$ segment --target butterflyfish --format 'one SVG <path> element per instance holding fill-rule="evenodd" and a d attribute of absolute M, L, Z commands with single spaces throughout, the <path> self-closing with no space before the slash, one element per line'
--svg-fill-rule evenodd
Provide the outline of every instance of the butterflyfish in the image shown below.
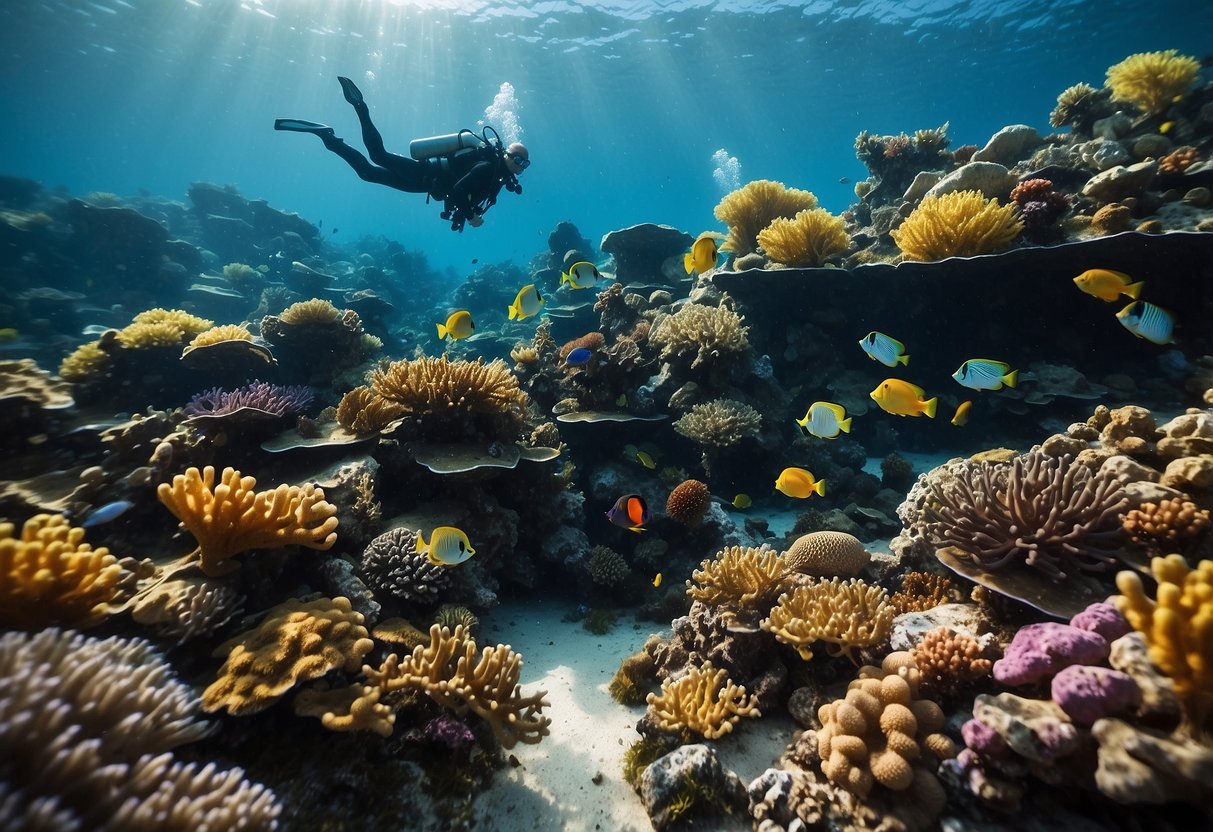
<path fill-rule="evenodd" d="M 805 499 L 815 493 L 819 496 L 825 496 L 825 480 L 816 480 L 813 474 L 805 469 L 797 467 L 787 467 L 780 473 L 775 483 L 775 488 L 786 496 L 799 499 Z"/>
<path fill-rule="evenodd" d="M 924 390 L 917 386 L 899 379 L 889 378 L 881 382 L 869 395 L 883 410 L 893 415 L 906 416 L 917 416 L 924 415 L 934 419 L 938 401 L 937 397 L 926 400 Z"/>
<path fill-rule="evenodd" d="M 905 344 L 883 333 L 876 331 L 872 331 L 859 341 L 859 345 L 870 358 L 883 364 L 888 367 L 895 367 L 899 364 L 908 365 L 909 355 L 905 354 Z"/>
<path fill-rule="evenodd" d="M 972 400 L 966 400 L 959 404 L 950 423 L 955 426 L 963 426 L 967 424 L 972 406 Z"/>
<path fill-rule="evenodd" d="M 828 439 L 836 438 L 841 433 L 850 433 L 852 419 L 846 415 L 845 407 L 829 402 L 818 401 L 811 404 L 803 419 L 795 420 L 805 437 L 811 435 L 819 438 Z"/>
<path fill-rule="evenodd" d="M 418 531 L 416 547 L 417 553 L 425 555 L 431 564 L 441 566 L 454 566 L 467 560 L 475 553 L 466 534 L 456 527 L 441 526 L 433 529 L 429 543 L 427 543 L 422 533 Z"/>
<path fill-rule="evenodd" d="M 513 302 L 508 308 L 508 316 L 510 320 L 520 320 L 537 315 L 546 301 L 537 289 L 534 284 L 528 284 L 520 289 Z"/>
<path fill-rule="evenodd" d="M 586 261 L 581 261 L 573 264 L 567 271 L 561 273 L 560 285 L 568 284 L 573 289 L 589 289 L 594 287 L 601 276 L 595 265 Z"/>
<path fill-rule="evenodd" d="M 1016 386 L 1018 371 L 1012 369 L 1004 362 L 993 360 L 992 359 L 967 359 L 952 375 L 953 379 L 963 386 L 975 390 L 998 390 L 1005 386 L 1012 388 Z"/>
<path fill-rule="evenodd" d="M 1123 326 L 1138 337 L 1159 345 L 1164 345 L 1173 342 L 1174 314 L 1167 310 L 1147 301 L 1134 301 L 1115 315 Z"/>
<path fill-rule="evenodd" d="M 588 363 L 594 357 L 594 350 L 584 347 L 580 347 L 570 351 L 566 356 L 565 361 L 565 365 L 573 367 L 582 366 Z"/>
<path fill-rule="evenodd" d="M 731 503 L 735 508 L 742 510 L 750 508 L 752 505 L 752 499 L 748 494 L 742 493 L 736 494 Z"/>
<path fill-rule="evenodd" d="M 658 572 L 653 579 L 652 584 L 654 588 L 659 588 L 662 582 L 662 573 Z"/>
<path fill-rule="evenodd" d="M 651 470 L 655 469 L 656 465 L 655 461 L 650 454 L 642 450 L 638 450 L 635 454 L 635 458 L 644 468 Z"/>
<path fill-rule="evenodd" d="M 1098 268 L 1085 271 L 1072 280 L 1081 291 L 1107 302 L 1115 302 L 1122 294 L 1137 300 L 1144 285 L 1144 281 L 1134 282 L 1130 276 L 1122 272 Z"/>
<path fill-rule="evenodd" d="M 605 515 L 612 524 L 634 532 L 640 532 L 645 531 L 644 526 L 648 521 L 650 516 L 648 508 L 644 498 L 636 494 L 628 494 L 620 497 Z"/>
<path fill-rule="evenodd" d="M 692 245 L 690 251 L 684 254 L 684 268 L 687 273 L 695 272 L 701 274 L 716 266 L 718 254 L 718 250 L 715 238 L 711 235 L 705 234 L 696 239 Z"/>
<path fill-rule="evenodd" d="M 466 310 L 460 310 L 451 314 L 444 324 L 436 324 L 439 340 L 449 337 L 453 340 L 466 338 L 475 333 L 475 326 L 470 312 Z"/>

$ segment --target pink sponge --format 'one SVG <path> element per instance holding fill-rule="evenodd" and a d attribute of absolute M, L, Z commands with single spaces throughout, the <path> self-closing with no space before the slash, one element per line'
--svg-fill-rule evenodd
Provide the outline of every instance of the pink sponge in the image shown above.
<path fill-rule="evenodd" d="M 1095 664 L 1103 662 L 1109 656 L 1109 645 L 1106 639 L 1097 633 L 1065 624 L 1049 622 L 1029 625 L 1018 630 L 1003 657 L 993 665 L 993 677 L 1007 686 L 1032 684 L 1051 677 L 1063 668 L 1076 664 Z"/>
<path fill-rule="evenodd" d="M 1052 700 L 1078 725 L 1090 726 L 1098 719 L 1123 712 L 1137 706 L 1141 701 L 1141 690 L 1132 677 L 1120 671 L 1104 667 L 1072 665 L 1061 670 L 1053 679 L 1051 685 Z"/>

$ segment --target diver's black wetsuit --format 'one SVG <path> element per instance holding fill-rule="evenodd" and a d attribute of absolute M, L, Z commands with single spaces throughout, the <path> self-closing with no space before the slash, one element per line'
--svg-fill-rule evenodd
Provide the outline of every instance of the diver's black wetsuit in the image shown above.
<path fill-rule="evenodd" d="M 488 146 L 466 149 L 454 155 L 420 161 L 386 151 L 381 134 L 371 120 L 366 102 L 352 103 L 361 124 L 363 139 L 371 161 L 339 138 L 329 135 L 321 135 L 326 148 L 340 156 L 352 167 L 361 179 L 410 193 L 426 193 L 432 198 L 444 201 L 443 219 L 451 219 L 453 230 L 461 231 L 468 218 L 481 215 L 494 203 L 503 185 L 509 182 L 513 191 L 520 192 L 520 187 L 495 148 Z"/>

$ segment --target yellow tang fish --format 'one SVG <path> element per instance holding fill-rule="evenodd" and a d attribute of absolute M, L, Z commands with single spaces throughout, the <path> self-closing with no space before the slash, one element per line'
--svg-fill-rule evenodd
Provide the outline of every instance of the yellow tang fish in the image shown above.
<path fill-rule="evenodd" d="M 873 330 L 858 342 L 862 349 L 874 360 L 878 361 L 888 367 L 895 367 L 899 364 L 908 365 L 909 355 L 905 354 L 905 344 L 883 333 Z"/>
<path fill-rule="evenodd" d="M 468 560 L 475 553 L 466 534 L 458 528 L 444 526 L 433 528 L 429 544 L 425 540 L 420 530 L 417 535 L 416 550 L 418 554 L 424 554 L 432 565 L 453 566 Z"/>
<path fill-rule="evenodd" d="M 1123 308 L 1116 316 L 1124 327 L 1138 337 L 1159 345 L 1164 345 L 1173 342 L 1174 316 L 1170 311 L 1146 301 L 1136 301 Z"/>
<path fill-rule="evenodd" d="M 508 308 L 508 316 L 510 320 L 521 320 L 538 314 L 544 304 L 545 300 L 533 284 L 528 284 L 520 289 L 514 301 Z"/>
<path fill-rule="evenodd" d="M 972 400 L 966 400 L 959 404 L 950 423 L 955 426 L 964 426 L 968 422 L 972 404 Z"/>
<path fill-rule="evenodd" d="M 750 508 L 752 505 L 752 499 L 748 494 L 742 493 L 738 493 L 730 503 L 736 508 L 742 510 Z"/>
<path fill-rule="evenodd" d="M 775 482 L 775 488 L 786 496 L 801 499 L 809 498 L 814 492 L 819 496 L 825 496 L 825 480 L 816 480 L 813 474 L 805 469 L 796 467 L 788 467 L 783 470 Z"/>
<path fill-rule="evenodd" d="M 662 573 L 658 572 L 653 579 L 652 584 L 654 588 L 659 588 L 662 582 Z"/>
<path fill-rule="evenodd" d="M 934 418 L 938 401 L 937 397 L 927 400 L 923 398 L 925 394 L 922 388 L 899 379 L 889 378 L 880 383 L 869 395 L 883 410 L 893 415 L 906 416 L 926 415 L 930 418 Z"/>
<path fill-rule="evenodd" d="M 1144 285 L 1144 281 L 1134 282 L 1130 276 L 1122 272 L 1098 268 L 1085 271 L 1072 280 L 1083 292 L 1108 302 L 1114 302 L 1123 294 L 1137 300 Z"/>
<path fill-rule="evenodd" d="M 811 435 L 819 438 L 828 439 L 836 438 L 841 433 L 850 433 L 852 418 L 847 416 L 844 406 L 828 402 L 819 401 L 811 404 L 805 416 L 801 419 L 795 421 L 805 436 Z"/>
<path fill-rule="evenodd" d="M 1005 386 L 1015 388 L 1018 376 L 1018 370 L 1011 370 L 1010 366 L 1004 362 L 987 359 L 967 359 L 951 377 L 963 386 L 975 390 L 998 390 Z"/>
<path fill-rule="evenodd" d="M 580 261 L 573 264 L 566 273 L 562 271 L 560 285 L 568 284 L 573 289 L 586 289 L 593 288 L 601 277 L 597 269 L 593 264 L 586 261 Z"/>
<path fill-rule="evenodd" d="M 684 266 L 687 273 L 695 272 L 701 274 L 716 266 L 718 255 L 718 250 L 715 238 L 706 234 L 701 236 L 693 243 L 689 252 L 684 255 Z"/>
<path fill-rule="evenodd" d="M 1166 135 L 1174 126 L 1174 121 L 1167 121 L 1160 125 L 1159 129 L 1159 133 Z"/>
<path fill-rule="evenodd" d="M 439 323 L 437 327 L 438 336 L 440 340 L 449 336 L 452 340 L 464 339 L 475 333 L 475 326 L 470 312 L 466 310 L 459 310 L 449 316 L 445 324 Z"/>

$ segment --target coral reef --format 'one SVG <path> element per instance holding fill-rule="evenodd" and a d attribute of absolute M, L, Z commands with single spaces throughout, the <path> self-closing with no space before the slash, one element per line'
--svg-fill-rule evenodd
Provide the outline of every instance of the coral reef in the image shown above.
<path fill-rule="evenodd" d="M 848 533 L 827 530 L 807 533 L 797 538 L 783 555 L 782 560 L 785 569 L 807 575 L 818 577 L 852 578 L 858 576 L 869 563 L 872 557 L 859 539 Z"/>
<path fill-rule="evenodd" d="M 667 731 L 691 731 L 710 739 L 716 739 L 731 732 L 742 716 L 761 717 L 752 697 L 747 697 L 745 686 L 737 686 L 728 679 L 726 669 L 715 669 L 709 661 L 704 666 L 691 669 L 679 679 L 667 678 L 663 681 L 660 693 L 650 693 L 646 700 L 650 710 L 660 728 Z"/>
<path fill-rule="evenodd" d="M 717 553 L 714 559 L 704 560 L 687 583 L 687 594 L 694 601 L 724 608 L 726 619 L 733 620 L 741 613 L 747 618 L 764 616 L 781 590 L 787 573 L 784 565 L 775 551 L 765 546 L 761 548 L 730 546 Z"/>
<path fill-rule="evenodd" d="M 816 208 L 819 201 L 811 192 L 795 189 L 790 189 L 781 183 L 768 180 L 755 180 L 726 195 L 713 210 L 717 219 L 727 224 L 729 231 L 728 238 L 722 248 L 739 256 L 754 252 L 758 244 L 758 234 L 777 218 L 789 218 L 804 210 Z"/>
<path fill-rule="evenodd" d="M 698 526 L 703 520 L 711 504 L 711 494 L 707 485 L 699 480 L 689 479 L 683 481 L 669 493 L 666 504 L 666 514 L 675 521 L 687 526 Z"/>
<path fill-rule="evenodd" d="M 707 306 L 702 304 L 690 303 L 683 306 L 675 313 L 658 317 L 649 333 L 649 342 L 662 350 L 660 356 L 663 361 L 675 357 L 691 357 L 690 367 L 695 369 L 705 365 L 712 366 L 745 353 L 749 348 L 748 328 L 739 314 L 727 306 Z"/>
<path fill-rule="evenodd" d="M 1147 113 L 1153 114 L 1162 112 L 1173 102 L 1187 92 L 1200 71 L 1200 62 L 1190 57 L 1180 55 L 1177 50 L 1171 49 L 1164 51 L 1137 53 L 1108 68 L 1105 82 L 1111 91 L 1113 100 L 1129 102 Z"/>
<path fill-rule="evenodd" d="M 363 552 L 359 573 L 374 590 L 408 601 L 426 604 L 434 603 L 450 583 L 450 572 L 443 566 L 432 564 L 425 555 L 417 552 L 417 533 L 411 529 L 399 527 L 387 531 L 374 538 Z"/>
<path fill-rule="evenodd" d="M 978 191 L 956 191 L 940 196 L 927 196 L 899 227 L 889 232 L 907 259 L 921 261 L 932 261 L 957 256 L 971 256 L 999 251 L 1008 247 L 1021 232 L 1023 225 L 1011 206 L 1000 206 L 995 198 L 987 199 Z"/>
<path fill-rule="evenodd" d="M 856 579 L 846 581 L 836 578 L 829 581 L 820 581 L 800 586 L 790 593 L 784 593 L 761 626 L 782 642 L 795 647 L 799 655 L 807 661 L 813 657 L 811 645 L 818 641 L 827 641 L 827 652 L 832 656 L 844 655 L 854 661 L 854 649 L 879 645 L 887 639 L 892 626 L 894 613 L 885 590 Z"/>
<path fill-rule="evenodd" d="M 843 220 L 820 208 L 812 208 L 798 212 L 791 218 L 775 217 L 757 236 L 757 244 L 774 262 L 797 267 L 818 267 L 832 257 L 845 253 L 851 243 Z"/>

